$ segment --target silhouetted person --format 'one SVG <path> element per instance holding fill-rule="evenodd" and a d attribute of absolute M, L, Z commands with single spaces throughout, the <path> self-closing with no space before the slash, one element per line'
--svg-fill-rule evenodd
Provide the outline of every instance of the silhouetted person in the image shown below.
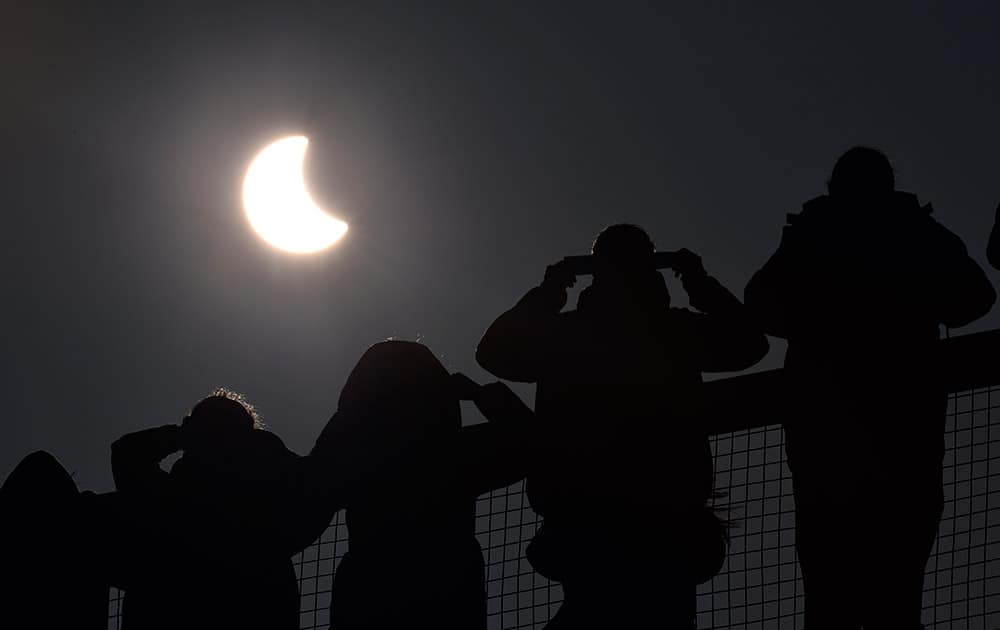
<path fill-rule="evenodd" d="M 987 258 L 990 265 L 996 269 L 1000 269 L 1000 204 L 998 204 L 995 214 L 994 224 L 990 234 L 987 246 Z"/>
<path fill-rule="evenodd" d="M 94 498 L 92 493 L 80 493 L 71 477 L 51 454 L 39 451 L 26 456 L 11 473 L 0 489 L 0 628 L 68 628 L 84 630 L 107 630 L 109 583 L 101 568 L 96 565 L 92 542 L 87 534 L 90 530 L 82 516 Z"/>
<path fill-rule="evenodd" d="M 725 554 L 724 529 L 707 505 L 713 490 L 713 464 L 706 432 L 698 412 L 702 372 L 749 368 L 767 353 L 767 339 L 751 325 L 740 301 L 705 272 L 699 257 L 682 249 L 674 265 L 696 311 L 673 307 L 662 275 L 653 266 L 654 246 L 641 227 L 615 224 L 598 235 L 593 247 L 595 270 L 592 284 L 581 293 L 575 310 L 561 312 L 575 276 L 561 263 L 548 268 L 544 280 L 490 326 L 478 346 L 477 361 L 495 376 L 537 384 L 536 412 L 549 448 L 547 457 L 528 475 L 527 490 L 533 509 L 545 519 L 528 549 L 528 558 L 539 573 L 563 583 L 565 600 L 549 628 L 631 628 L 694 627 L 696 585 L 717 573 Z"/>
<path fill-rule="evenodd" d="M 331 459 L 339 469 L 356 462 L 346 504 L 350 547 L 336 571 L 330 625 L 336 630 L 403 628 L 431 628 L 467 630 L 486 627 L 486 599 L 483 555 L 474 535 L 476 496 L 514 482 L 525 475 L 528 448 L 524 435 L 531 424 L 532 413 L 505 384 L 497 383 L 480 387 L 460 375 L 450 375 L 428 348 L 414 342 L 388 341 L 371 346 L 353 370 L 341 394 L 338 409 L 317 440 L 310 458 Z M 490 422 L 462 428 L 459 399 L 472 399 Z"/>
<path fill-rule="evenodd" d="M 934 354 L 940 326 L 959 327 L 985 315 L 995 300 L 994 290 L 959 238 L 931 218 L 929 205 L 921 207 L 915 195 L 895 190 L 894 174 L 888 159 L 876 149 L 857 146 L 838 159 L 828 183 L 828 194 L 806 202 L 800 215 L 789 215 L 779 249 L 746 286 L 745 303 L 759 318 L 768 333 L 789 340 L 785 364 L 791 375 L 793 416 L 786 428 L 786 450 L 793 477 L 796 508 L 796 544 L 805 584 L 806 626 L 811 630 L 830 629 L 920 628 L 921 598 L 924 571 L 942 509 L 942 465 L 946 394 L 934 373 Z"/>
<path fill-rule="evenodd" d="M 135 523 L 125 545 L 131 547 L 135 562 L 124 571 L 121 585 L 126 589 L 122 626 L 128 630 L 195 628 L 258 628 L 262 630 L 297 630 L 299 594 L 290 557 L 312 541 L 296 522 L 296 469 L 301 459 L 286 448 L 278 436 L 255 426 L 256 416 L 241 397 L 224 390 L 199 402 L 180 425 L 167 425 L 126 435 L 112 446 L 112 465 L 122 517 Z M 167 473 L 160 468 L 160 461 L 179 450 L 184 452 Z"/>

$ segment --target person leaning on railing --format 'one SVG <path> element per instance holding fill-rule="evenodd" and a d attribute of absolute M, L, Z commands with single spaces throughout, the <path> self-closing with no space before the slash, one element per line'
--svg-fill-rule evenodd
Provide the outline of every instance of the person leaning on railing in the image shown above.
<path fill-rule="evenodd" d="M 895 177 L 889 160 L 879 150 L 857 146 L 838 159 L 828 183 L 828 194 L 806 202 L 801 213 L 790 215 L 778 249 L 745 288 L 745 301 L 767 333 L 789 340 L 785 363 L 791 412 L 785 427 L 787 456 L 793 479 L 796 513 L 796 544 L 805 586 L 805 624 L 809 629 L 920 628 L 923 575 L 943 505 L 942 484 L 943 434 L 947 393 L 935 370 L 940 325 L 958 328 L 988 313 L 997 295 L 979 265 L 969 257 L 962 240 L 931 217 L 931 206 L 919 204 L 916 195 L 895 190 Z"/>

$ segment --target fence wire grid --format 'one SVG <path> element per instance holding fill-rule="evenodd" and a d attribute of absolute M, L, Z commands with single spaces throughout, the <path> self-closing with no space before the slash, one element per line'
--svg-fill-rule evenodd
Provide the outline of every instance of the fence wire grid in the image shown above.
<path fill-rule="evenodd" d="M 794 504 L 790 474 L 785 460 L 783 432 L 779 424 L 713 436 L 711 440 L 715 463 L 716 483 L 737 526 L 732 530 L 728 556 L 718 576 L 698 589 L 698 627 L 739 630 L 792 630 L 803 627 L 803 587 L 794 549 Z M 988 630 L 1000 628 L 1000 445 L 990 423 L 1000 412 L 1000 386 L 951 394 L 947 414 L 944 468 L 945 505 L 936 543 L 926 568 L 923 603 L 923 623 L 938 630 Z M 529 507 L 523 481 L 478 498 L 475 527 L 485 557 L 489 630 L 540 629 L 555 614 L 562 600 L 561 586 L 534 573 L 523 552 L 542 520 Z M 294 558 L 300 589 L 300 629 L 328 629 L 334 571 L 348 547 L 348 531 L 340 511 L 318 541 Z M 119 629 L 122 592 L 112 589 L 109 612 L 109 629 Z"/>

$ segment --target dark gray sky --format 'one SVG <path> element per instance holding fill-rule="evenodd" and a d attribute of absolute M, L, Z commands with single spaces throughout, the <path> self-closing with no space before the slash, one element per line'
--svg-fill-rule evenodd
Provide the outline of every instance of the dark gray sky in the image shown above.
<path fill-rule="evenodd" d="M 545 265 L 567 254 L 584 253 L 601 226 L 626 220 L 644 225 L 662 249 L 686 246 L 702 254 L 708 269 L 738 292 L 776 246 L 785 214 L 819 193 L 837 154 L 859 142 L 883 147 L 896 164 L 898 185 L 934 203 L 938 219 L 962 236 L 980 261 L 1000 189 L 1000 5 L 994 2 L 867 2 L 680 3 L 682 8 L 653 8 L 654 3 L 555 10 L 532 3 L 461 3 L 429 9 L 414 3 L 218 3 L 212 9 L 139 8 L 140 3 L 77 3 L 5 10 L 0 33 L 3 308 L 0 318 L 4 364 L 0 477 L 27 451 L 47 447 L 61 459 L 85 488 L 110 489 L 109 443 L 124 432 L 177 420 L 198 398 L 220 383 L 243 390 L 292 449 L 306 452 L 333 409 L 347 373 L 367 345 L 390 336 L 423 340 L 452 368 L 485 380 L 472 355 L 483 328 L 540 278 Z M 262 242 L 249 228 L 240 205 L 240 183 L 249 159 L 267 142 L 289 132 L 309 135 L 307 183 L 321 206 L 338 209 L 352 229 L 330 252 L 306 258 L 283 254 Z M 1000 324 L 992 315 L 969 330 Z"/>

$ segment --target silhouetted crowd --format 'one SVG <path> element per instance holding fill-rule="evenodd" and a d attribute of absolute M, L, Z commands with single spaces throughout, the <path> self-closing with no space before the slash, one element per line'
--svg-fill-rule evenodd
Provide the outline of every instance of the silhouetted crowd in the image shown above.
<path fill-rule="evenodd" d="M 546 628 L 553 630 L 695 628 L 695 588 L 718 573 L 726 557 L 728 522 L 713 510 L 714 475 L 703 373 L 745 370 L 768 354 L 767 335 L 787 339 L 786 448 L 794 483 L 796 549 L 805 587 L 805 624 L 810 629 L 920 629 L 922 579 L 943 507 L 942 468 L 946 395 L 935 361 L 940 328 L 964 326 L 988 313 L 996 298 L 994 288 L 959 238 L 931 217 L 931 206 L 896 188 L 892 166 L 879 150 L 856 146 L 838 159 L 823 194 L 789 216 L 778 249 L 748 283 L 742 302 L 709 273 L 691 251 L 657 252 L 648 234 L 636 225 L 614 224 L 598 234 L 589 257 L 569 257 L 546 268 L 542 281 L 490 324 L 476 350 L 477 363 L 498 378 L 537 385 L 534 411 L 501 381 L 481 385 L 447 370 L 429 348 L 407 340 L 378 342 L 364 353 L 348 378 L 334 412 L 307 456 L 296 455 L 259 423 L 253 407 L 238 393 L 221 389 L 199 402 L 181 422 L 121 436 L 111 447 L 115 492 L 81 492 L 65 469 L 44 450 L 25 456 L 0 487 L 1 627 L 106 628 L 108 587 L 125 590 L 121 626 L 128 630 L 199 628 L 289 630 L 299 628 L 299 593 L 291 558 L 318 538 L 338 511 L 345 508 L 350 548 L 336 570 L 330 619 L 334 630 L 409 628 L 483 629 L 487 618 L 483 553 L 474 535 L 476 497 L 526 478 L 526 495 L 543 522 L 525 551 L 535 571 L 563 585 L 565 600 Z M 661 268 L 678 275 L 691 308 L 674 307 Z M 473 402 L 489 422 L 462 426 L 462 400 Z M 582 275 L 592 279 L 568 311 L 568 291 Z M 994 227 L 987 256 L 1000 265 L 1000 227 Z M 168 473 L 160 463 L 179 453 Z"/>

